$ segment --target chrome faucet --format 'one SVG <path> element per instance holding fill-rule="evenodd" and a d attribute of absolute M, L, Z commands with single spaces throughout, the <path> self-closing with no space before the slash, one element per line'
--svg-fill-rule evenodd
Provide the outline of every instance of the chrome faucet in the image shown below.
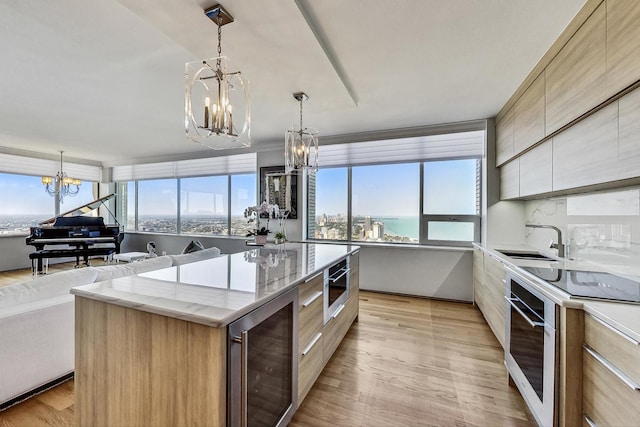
<path fill-rule="evenodd" d="M 558 242 L 557 244 L 551 243 L 550 248 L 558 250 L 558 257 L 564 258 L 565 247 L 562 241 L 562 233 L 560 229 L 554 226 L 549 225 L 529 224 L 525 224 L 525 227 L 534 228 L 543 228 L 552 229 L 557 232 Z"/>

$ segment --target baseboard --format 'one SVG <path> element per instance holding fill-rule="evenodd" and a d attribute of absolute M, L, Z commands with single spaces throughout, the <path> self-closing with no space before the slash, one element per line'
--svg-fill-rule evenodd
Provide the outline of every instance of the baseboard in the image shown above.
<path fill-rule="evenodd" d="M 31 390 L 7 401 L 0 404 L 0 412 L 5 410 L 34 396 L 50 389 L 60 384 L 73 378 L 74 376 L 74 372 L 72 372 L 63 376 Z"/>

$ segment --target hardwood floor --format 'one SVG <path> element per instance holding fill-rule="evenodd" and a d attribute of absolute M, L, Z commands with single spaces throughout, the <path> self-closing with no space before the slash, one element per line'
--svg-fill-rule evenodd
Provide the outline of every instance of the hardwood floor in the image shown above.
<path fill-rule="evenodd" d="M 516 389 L 508 385 L 502 350 L 477 308 L 467 304 L 383 294 L 361 291 L 359 322 L 355 323 L 296 413 L 290 427 L 365 426 L 536 426 L 535 422 Z M 73 379 L 0 413 L 0 427 L 73 426 Z M 0 273 L 0 286 L 18 281 L 19 272 Z M 31 275 L 26 269 L 22 281 Z"/>

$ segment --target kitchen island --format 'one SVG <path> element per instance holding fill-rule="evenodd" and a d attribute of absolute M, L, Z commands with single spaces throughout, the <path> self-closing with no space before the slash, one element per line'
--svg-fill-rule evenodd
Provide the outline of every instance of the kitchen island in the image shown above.
<path fill-rule="evenodd" d="M 76 393 L 76 425 L 228 425 L 228 409 L 236 406 L 235 398 L 227 399 L 230 381 L 227 376 L 235 358 L 230 356 L 234 337 L 229 335 L 229 326 L 260 311 L 282 297 L 294 293 L 292 365 L 294 369 L 291 388 L 294 395 L 291 404 L 294 412 L 358 314 L 358 246 L 345 245 L 286 243 L 116 279 L 71 289 L 76 298 Z M 328 318 L 322 315 L 324 306 L 329 303 L 327 274 L 332 266 L 346 260 L 349 267 L 344 272 L 348 278 L 347 301 Z"/>

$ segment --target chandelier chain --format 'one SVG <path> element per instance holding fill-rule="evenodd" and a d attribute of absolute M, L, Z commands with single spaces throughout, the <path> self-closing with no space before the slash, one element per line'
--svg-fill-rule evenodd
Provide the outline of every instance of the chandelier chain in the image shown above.
<path fill-rule="evenodd" d="M 218 36 L 218 42 L 217 51 L 218 55 L 217 64 L 216 64 L 218 69 L 220 69 L 221 61 L 221 34 L 222 20 L 221 11 L 219 11 L 217 16 Z"/>
<path fill-rule="evenodd" d="M 301 97 L 300 100 L 300 134 L 304 133 L 303 132 L 303 97 Z"/>

